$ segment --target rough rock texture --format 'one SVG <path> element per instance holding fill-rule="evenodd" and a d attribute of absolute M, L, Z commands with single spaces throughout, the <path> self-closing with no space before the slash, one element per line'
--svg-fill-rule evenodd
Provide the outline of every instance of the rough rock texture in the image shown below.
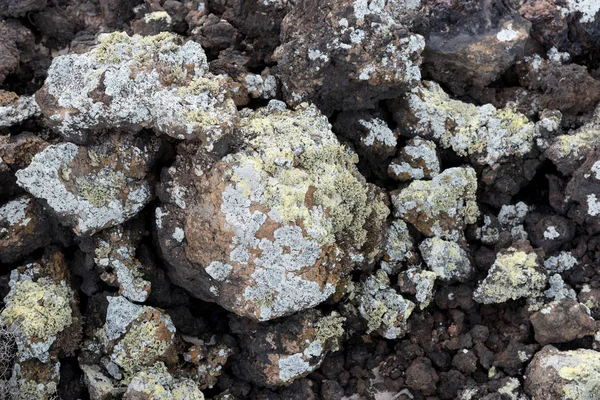
<path fill-rule="evenodd" d="M 333 294 L 340 279 L 356 265 L 372 263 L 374 257 L 378 254 L 383 232 L 382 225 L 389 212 L 379 192 L 365 182 L 355 169 L 356 157 L 351 151 L 341 146 L 332 133 L 326 119 L 313 106 L 304 106 L 295 111 L 280 110 L 272 107 L 246 113 L 242 119 L 241 132 L 248 140 L 242 149 L 215 162 L 207 163 L 201 152 L 181 157 L 163 177 L 163 200 L 165 204 L 156 210 L 156 221 L 163 254 L 171 265 L 170 274 L 175 282 L 201 298 L 216 302 L 240 315 L 267 320 L 315 306 Z"/>
<path fill-rule="evenodd" d="M 278 75 L 282 82 L 284 95 L 287 103 L 292 106 L 308 100 L 313 101 L 327 116 L 336 110 L 347 109 L 368 108 L 380 100 L 397 96 L 398 92 L 413 86 L 420 80 L 420 54 L 426 45 L 423 38 L 410 32 L 398 19 L 403 7 L 395 2 L 339 1 L 302 0 L 297 2 L 291 12 L 284 18 L 281 28 L 281 45 L 275 52 L 274 56 L 278 64 Z"/>
<path fill-rule="evenodd" d="M 101 277 L 105 282 L 115 284 L 119 287 L 119 294 L 134 302 L 144 302 L 150 294 L 151 283 L 144 279 L 144 269 L 140 262 L 135 258 L 135 245 L 131 234 L 119 226 L 105 231 L 95 236 L 95 263 L 105 270 Z"/>
<path fill-rule="evenodd" d="M 203 394 L 195 382 L 189 379 L 174 379 L 168 371 L 164 364 L 159 362 L 153 366 L 136 374 L 132 379 L 123 398 L 129 400 L 204 400 Z"/>
<path fill-rule="evenodd" d="M 22 63 L 29 61 L 31 59 L 34 47 L 34 38 L 33 34 L 16 20 L 0 20 L 0 35 L 3 39 L 0 45 L 0 84 L 3 83 L 8 75 L 18 73 Z"/>
<path fill-rule="evenodd" d="M 14 262 L 40 248 L 47 246 L 51 241 L 49 221 L 43 212 L 41 207 L 35 200 L 28 196 L 22 196 L 0 206 L 0 262 L 9 263 Z"/>
<path fill-rule="evenodd" d="M 527 369 L 524 388 L 527 394 L 534 399 L 562 399 L 569 400 L 594 399 L 600 390 L 600 352 L 584 349 L 561 351 L 552 346 L 546 346 L 536 354 Z"/>
<path fill-rule="evenodd" d="M 594 319 L 589 315 L 589 311 L 585 305 L 579 303 L 575 300 L 567 299 L 563 299 L 551 303 L 532 315 L 530 319 L 534 329 L 536 341 L 542 345 L 567 342 L 589 335 L 593 335 L 596 330 L 596 325 Z"/>
<path fill-rule="evenodd" d="M 400 218 L 413 225 L 426 236 L 434 236 L 456 241 L 462 234 L 462 230 L 469 224 L 475 223 L 479 212 L 475 198 L 477 183 L 475 171 L 470 167 L 448 168 L 430 181 L 421 180 L 412 182 L 408 187 L 392 195 L 392 200 L 395 210 L 395 216 Z"/>
<path fill-rule="evenodd" d="M 381 268 L 388 274 L 393 275 L 397 273 L 399 269 L 403 267 L 405 263 L 410 265 L 416 261 L 416 248 L 413 239 L 410 234 L 406 223 L 400 219 L 395 219 L 388 228 L 383 246 L 383 257 L 381 261 Z"/>
<path fill-rule="evenodd" d="M 522 156 L 531 151 L 535 126 L 523 115 L 509 108 L 497 109 L 491 104 L 478 106 L 450 98 L 436 82 L 424 81 L 405 95 L 391 103 L 391 108 L 403 134 L 410 137 L 417 136 L 435 141 L 442 149 L 451 148 L 458 156 L 470 158 L 473 163 L 484 165 L 494 165 L 513 155 Z"/>
<path fill-rule="evenodd" d="M 600 232 L 600 199 L 598 199 L 600 187 L 600 151 L 589 152 L 585 161 L 574 173 L 566 188 L 568 194 L 567 201 L 574 203 L 569 215 L 578 223 L 584 226 L 591 235 Z"/>
<path fill-rule="evenodd" d="M 13 93 L 0 90 L 0 127 L 9 127 L 22 122 L 27 119 L 40 114 L 40 110 L 39 107 L 32 96 L 22 96 L 20 97 Z"/>
<path fill-rule="evenodd" d="M 41 10 L 47 6 L 47 0 L 4 0 L 0 6 L 0 16 L 7 17 L 19 17 L 23 16 L 29 12 Z"/>
<path fill-rule="evenodd" d="M 489 85 L 517 61 L 523 57 L 526 43 L 529 37 L 530 22 L 520 16 L 503 2 L 494 0 L 483 2 L 466 0 L 461 15 L 452 9 L 453 2 L 433 2 L 432 9 L 427 17 L 430 21 L 425 34 L 427 45 L 423 54 L 423 70 L 429 76 L 435 76 L 437 80 L 444 83 L 456 94 L 463 94 L 471 87 L 481 88 Z M 456 14 L 447 18 L 450 13 Z"/>
<path fill-rule="evenodd" d="M 76 298 L 70 286 L 69 273 L 62 254 L 56 253 L 50 255 L 39 263 L 30 264 L 11 271 L 10 291 L 4 300 L 6 305 L 0 314 L 0 321 L 16 333 L 17 359 L 21 362 L 35 359 L 45 363 L 57 356 L 59 352 L 70 352 L 77 348 L 80 339 L 79 332 L 81 321 Z"/>
<path fill-rule="evenodd" d="M 388 167 L 388 174 L 394 179 L 400 181 L 405 181 L 425 179 L 430 179 L 440 173 L 440 165 L 437 153 L 437 149 L 434 142 L 417 137 L 409 140 L 406 144 L 400 151 L 398 156 L 391 161 Z"/>
<path fill-rule="evenodd" d="M 44 201 L 63 224 L 70 226 L 77 235 L 89 235 L 106 228 L 122 223 L 137 214 L 152 198 L 150 183 L 144 179 L 156 158 L 159 145 L 155 140 L 134 139 L 115 135 L 106 140 L 102 145 L 83 147 L 68 143 L 50 146 L 35 156 L 28 167 L 17 172 L 17 183 L 34 196 Z"/>
<path fill-rule="evenodd" d="M 540 266 L 537 254 L 533 252 L 530 246 L 526 244 L 519 244 L 519 247 L 510 247 L 509 249 L 500 251 L 497 256 L 485 279 L 479 284 L 473 295 L 475 301 L 483 304 L 500 303 L 510 300 L 515 300 L 522 297 L 528 298 L 537 296 L 546 285 L 547 280 L 544 269 Z"/>
<path fill-rule="evenodd" d="M 457 280 L 462 282 L 466 281 L 471 277 L 473 270 L 466 251 L 461 248 L 457 243 L 440 239 L 435 237 L 425 239 L 420 243 L 419 248 L 424 261 L 428 268 L 436 274 L 440 279 L 447 280 Z"/>
<path fill-rule="evenodd" d="M 230 325 L 233 333 L 240 337 L 241 357 L 234 366 L 235 373 L 261 386 L 275 386 L 288 385 L 294 380 L 308 374 L 320 366 L 327 352 L 339 350 L 339 342 L 344 332 L 344 318 L 335 312 L 325 317 L 318 310 L 308 310 L 276 323 L 267 325 L 240 318 L 231 318 Z"/>
<path fill-rule="evenodd" d="M 401 338 L 406 332 L 407 328 L 407 321 L 415 306 L 413 302 L 405 299 L 392 288 L 391 289 L 388 276 L 382 271 L 378 271 L 375 275 L 369 276 L 366 281 L 357 288 L 356 300 L 359 313 L 368 325 L 367 333 L 375 331 L 387 339 L 392 339 Z"/>
<path fill-rule="evenodd" d="M 42 89 L 36 93 L 36 99 L 49 124 L 67 139 L 77 142 L 86 142 L 93 138 L 95 133 L 108 128 L 118 128 L 136 131 L 147 127 L 180 139 L 189 138 L 200 139 L 209 150 L 226 141 L 237 119 L 237 110 L 230 96 L 229 81 L 226 77 L 209 74 L 206 57 L 200 45 L 192 41 L 184 43 L 182 38 L 167 33 L 146 37 L 116 32 L 100 38 L 98 46 L 84 54 L 71 54 L 55 58 L 48 72 L 48 77 Z"/>

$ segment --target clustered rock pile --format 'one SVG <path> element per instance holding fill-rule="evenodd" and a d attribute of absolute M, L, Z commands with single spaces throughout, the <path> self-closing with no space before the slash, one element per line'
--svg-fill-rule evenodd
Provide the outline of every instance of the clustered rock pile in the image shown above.
<path fill-rule="evenodd" d="M 185 400 L 289 400 L 600 400 L 600 1 L 589 0 L 0 0 L 0 399 Z"/>

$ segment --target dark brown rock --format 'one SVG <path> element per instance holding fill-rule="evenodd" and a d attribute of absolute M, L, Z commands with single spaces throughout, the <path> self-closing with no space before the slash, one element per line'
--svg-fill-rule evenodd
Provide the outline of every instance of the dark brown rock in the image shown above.
<path fill-rule="evenodd" d="M 535 332 L 535 338 L 537 342 L 543 345 L 553 343 L 558 343 L 569 342 L 575 339 L 594 334 L 596 327 L 596 323 L 585 306 L 572 299 L 562 299 L 551 303 L 532 315 L 530 319 Z"/>

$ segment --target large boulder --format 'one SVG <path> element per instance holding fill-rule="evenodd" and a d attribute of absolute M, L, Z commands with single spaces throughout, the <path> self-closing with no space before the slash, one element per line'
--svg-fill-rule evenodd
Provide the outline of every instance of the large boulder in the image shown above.
<path fill-rule="evenodd" d="M 372 264 L 378 254 L 383 235 L 383 224 L 389 212 L 382 195 L 374 186 L 367 184 L 355 167 L 357 156 L 337 141 L 326 118 L 314 106 L 301 106 L 295 112 L 271 107 L 246 113 L 241 123 L 240 133 L 248 140 L 238 151 L 217 160 L 190 146 L 187 154 L 180 154 L 176 163 L 163 174 L 161 196 L 164 203 L 155 211 L 160 245 L 174 282 L 200 298 L 216 302 L 237 314 L 261 320 L 267 320 L 313 307 L 333 294 L 340 279 L 356 266 Z"/>

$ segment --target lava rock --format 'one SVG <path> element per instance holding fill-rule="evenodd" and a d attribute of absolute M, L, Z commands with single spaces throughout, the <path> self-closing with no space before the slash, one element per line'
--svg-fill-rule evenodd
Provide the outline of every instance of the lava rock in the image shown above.
<path fill-rule="evenodd" d="M 425 179 L 430 179 L 436 176 L 440 173 L 440 164 L 436 150 L 437 148 L 434 142 L 417 137 L 409 140 L 401 150 L 398 156 L 391 161 L 388 167 L 388 172 L 389 176 L 398 181 L 407 181 Z"/>
<path fill-rule="evenodd" d="M 436 274 L 440 279 L 447 280 L 456 280 L 462 282 L 467 281 L 473 273 L 473 269 L 470 262 L 466 251 L 461 248 L 457 243 L 436 238 L 429 238 L 422 241 L 419 248 L 424 261 L 428 268 Z"/>
<path fill-rule="evenodd" d="M 542 345 L 554 343 L 560 343 L 569 342 L 575 339 L 594 334 L 596 329 L 596 325 L 594 320 L 590 315 L 587 307 L 571 299 L 562 299 L 551 303 L 545 306 L 539 311 L 533 314 L 530 319 L 534 329 L 536 341 Z"/>

